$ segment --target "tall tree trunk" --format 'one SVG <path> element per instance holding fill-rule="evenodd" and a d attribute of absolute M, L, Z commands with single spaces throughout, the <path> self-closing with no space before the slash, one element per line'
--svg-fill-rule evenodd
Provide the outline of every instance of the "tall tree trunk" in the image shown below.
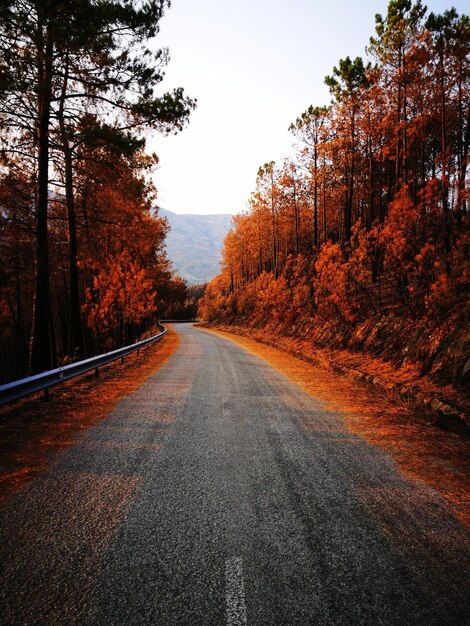
<path fill-rule="evenodd" d="M 451 274 L 451 228 L 449 212 L 449 202 L 448 198 L 449 192 L 448 180 L 447 161 L 448 157 L 447 136 L 446 101 L 445 83 L 444 62 L 444 52 L 442 48 L 439 51 L 439 57 L 441 109 L 441 159 L 441 198 L 443 215 L 445 263 L 447 275 Z"/>
<path fill-rule="evenodd" d="M 353 201 L 354 185 L 355 163 L 355 114 L 353 110 L 351 118 L 351 147 L 350 166 L 348 176 L 348 187 L 345 205 L 344 220 L 344 233 L 345 243 L 349 243 L 351 235 L 352 219 L 352 211 Z"/>
<path fill-rule="evenodd" d="M 22 302 L 21 293 L 22 278 L 18 245 L 15 245 L 14 260 L 15 290 L 15 303 L 16 315 L 12 306 L 12 316 L 15 322 L 19 349 L 20 357 L 20 375 L 25 375 L 28 368 L 28 345 L 27 334 L 25 331 L 25 327 Z"/>
<path fill-rule="evenodd" d="M 293 203 L 294 213 L 295 235 L 295 240 L 296 254 L 298 255 L 300 252 L 300 244 L 299 225 L 299 221 L 297 201 L 296 184 L 295 177 L 293 177 Z"/>
<path fill-rule="evenodd" d="M 372 140 L 370 136 L 368 137 L 369 167 L 369 211 L 366 210 L 366 226 L 368 230 L 370 229 L 374 220 L 376 216 L 375 205 L 375 177 L 374 160 L 372 146 Z"/>
<path fill-rule="evenodd" d="M 463 71 L 462 62 L 460 62 L 459 67 L 458 102 L 458 149 L 457 154 L 458 158 L 457 187 L 457 219 L 460 223 L 462 216 L 467 214 L 466 185 L 466 177 L 470 140 L 470 109 L 467 109 L 465 113 L 463 104 L 464 94 L 464 88 L 462 79 Z"/>
<path fill-rule="evenodd" d="M 65 68 L 65 75 L 62 90 L 62 97 L 59 109 L 59 118 L 61 141 L 64 158 L 64 162 L 65 184 L 69 249 L 68 250 L 70 293 L 71 349 L 72 354 L 79 358 L 83 356 L 83 337 L 79 293 L 78 264 L 77 260 L 78 252 L 76 219 L 73 180 L 73 171 L 72 152 L 69 141 L 64 116 L 64 107 L 68 76 L 68 62 L 66 59 Z"/>
<path fill-rule="evenodd" d="M 262 236 L 261 229 L 261 218 L 259 214 L 258 215 L 257 223 L 258 229 L 258 247 L 259 253 L 258 251 L 259 261 L 259 268 L 258 275 L 259 275 L 264 271 L 263 252 Z"/>
<path fill-rule="evenodd" d="M 402 78 L 402 63 L 403 55 L 401 47 L 399 48 L 398 67 L 398 82 L 397 105 L 397 120 L 395 134 L 395 192 L 398 192 L 401 184 L 401 149 L 402 135 L 401 131 L 402 111 L 402 86 L 401 82 Z"/>
<path fill-rule="evenodd" d="M 274 277 L 277 278 L 278 266 L 278 246 L 277 233 L 276 216 L 276 212 L 274 200 L 274 178 L 271 172 L 271 211 L 272 229 L 272 233 L 273 263 L 272 270 L 273 268 Z"/>
<path fill-rule="evenodd" d="M 314 223 L 313 244 L 315 251 L 318 246 L 318 183 L 317 176 L 318 178 L 318 158 L 317 139 L 315 136 L 314 155 Z"/>
<path fill-rule="evenodd" d="M 323 159 L 323 178 L 322 182 L 323 196 L 323 225 L 324 243 L 326 243 L 328 238 L 327 210 L 326 189 L 326 157 L 324 154 Z"/>
<path fill-rule="evenodd" d="M 49 158 L 49 133 L 52 87 L 52 67 L 53 45 L 49 28 L 47 28 L 46 43 L 40 46 L 38 57 L 38 113 L 37 136 L 38 164 L 38 184 L 36 214 L 36 267 L 33 323 L 30 350 L 30 372 L 34 374 L 51 368 L 53 363 L 50 310 L 49 263 L 48 234 L 48 180 Z M 41 20 L 38 26 L 39 37 L 43 37 L 43 24 Z"/>

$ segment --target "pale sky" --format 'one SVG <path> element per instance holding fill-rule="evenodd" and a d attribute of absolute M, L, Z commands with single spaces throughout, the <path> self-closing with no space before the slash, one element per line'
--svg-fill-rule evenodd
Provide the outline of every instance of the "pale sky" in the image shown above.
<path fill-rule="evenodd" d="M 172 0 L 172 6 L 161 22 L 158 46 L 169 46 L 171 58 L 162 87 L 165 91 L 181 85 L 189 96 L 197 98 L 198 106 L 191 116 L 189 125 L 181 134 L 164 137 L 155 135 L 147 146 L 160 157 L 160 167 L 154 178 L 159 193 L 158 204 L 177 213 L 237 213 L 247 208 L 247 202 L 254 188 L 258 167 L 272 160 L 279 161 L 293 153 L 294 138 L 288 130 L 289 125 L 310 105 L 319 106 L 328 104 L 331 99 L 324 80 L 341 58 L 363 56 L 370 37 L 375 34 L 375 13 L 386 14 L 388 0 L 321 0 Z M 428 0 L 428 11 L 440 13 L 453 6 L 461 13 L 468 13 L 467 0 Z"/>

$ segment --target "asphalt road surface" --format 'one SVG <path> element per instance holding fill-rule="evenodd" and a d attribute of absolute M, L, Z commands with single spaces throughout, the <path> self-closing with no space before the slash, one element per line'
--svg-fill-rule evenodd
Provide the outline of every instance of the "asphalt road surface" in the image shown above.
<path fill-rule="evenodd" d="M 4 507 L 1 514 L 0 565 L 1 623 L 16 625 L 212 625 L 377 624 L 404 625 L 470 624 L 470 536 L 435 491 L 423 484 L 405 479 L 390 456 L 347 430 L 340 415 L 330 412 L 266 363 L 223 338 L 181 324 L 181 345 L 165 366 L 58 459 L 47 475 L 33 482 Z"/>

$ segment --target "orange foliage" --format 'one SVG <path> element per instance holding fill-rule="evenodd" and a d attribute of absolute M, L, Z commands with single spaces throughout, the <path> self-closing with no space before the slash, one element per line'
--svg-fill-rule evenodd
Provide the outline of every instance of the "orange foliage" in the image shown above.
<path fill-rule="evenodd" d="M 347 263 L 340 244 L 328 242 L 322 246 L 322 248 L 315 266 L 316 273 L 315 286 L 315 296 L 318 309 L 320 314 L 323 313 L 327 316 L 331 316 L 331 309 L 343 319 L 351 321 L 352 317 L 351 313 L 347 305 Z"/>
<path fill-rule="evenodd" d="M 425 21 L 425 11 L 389 4 L 387 17 L 378 22 L 376 38 L 369 49 L 375 63 L 366 65 L 359 59 L 343 59 L 327 82 L 335 99 L 330 107 L 309 107 L 290 127 L 299 142 L 297 154 L 280 165 L 270 162 L 260 168 L 248 211 L 237 216 L 226 240 L 221 274 L 209 285 L 199 311 L 202 318 L 212 322 L 240 324 L 258 327 L 274 322 L 288 330 L 292 324 L 336 326 L 345 343 L 361 323 L 372 318 L 415 318 L 424 327 L 440 328 L 446 318 L 459 319 L 467 306 L 470 283 L 468 191 L 466 185 L 470 147 L 469 120 L 461 113 L 470 107 L 468 84 L 470 47 L 467 35 L 469 19 L 452 11 Z M 394 12 L 402 10 L 399 20 Z"/>
<path fill-rule="evenodd" d="M 164 242 L 169 226 L 154 207 L 156 190 L 143 178 L 149 159 L 139 150 L 130 155 L 115 154 L 109 148 L 81 145 L 76 165 L 76 186 L 74 199 L 76 216 L 78 293 L 84 343 L 79 359 L 84 357 L 134 341 L 168 311 L 183 310 L 187 296 L 186 284 L 174 275 L 165 253 Z M 0 270 L 0 383 L 28 374 L 28 348 L 34 301 L 34 186 L 31 172 L 21 170 L 12 162 L 8 162 L 7 174 L 0 179 L 0 202 L 3 208 L 0 214 L 0 253 L 4 264 Z M 78 358 L 70 331 L 69 234 L 67 230 L 67 213 L 63 198 L 59 194 L 50 200 L 49 245 L 53 254 L 54 263 L 51 268 L 51 305 L 57 365 Z"/>
<path fill-rule="evenodd" d="M 93 280 L 93 287 L 87 289 L 84 309 L 87 315 L 88 326 L 97 337 L 111 339 L 113 331 L 123 325 L 137 324 L 151 315 L 155 308 L 156 293 L 152 289 L 153 285 L 147 273 L 138 260 L 132 260 L 128 250 L 124 250 L 118 257 L 113 259 L 95 273 Z"/>

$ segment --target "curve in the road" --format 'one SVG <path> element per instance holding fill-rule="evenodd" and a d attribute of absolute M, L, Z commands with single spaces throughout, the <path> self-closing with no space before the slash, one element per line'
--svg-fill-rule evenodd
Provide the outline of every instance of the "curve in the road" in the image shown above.
<path fill-rule="evenodd" d="M 464 624 L 470 622 L 470 538 L 437 493 L 422 483 L 406 480 L 388 455 L 347 430 L 341 415 L 330 411 L 260 359 L 220 337 L 181 324 L 181 344 L 171 360 L 138 390 L 120 403 L 108 419 L 95 426 L 42 477 L 8 502 L 1 512 L 1 619 L 4 624 L 184 625 L 239 624 Z"/>

